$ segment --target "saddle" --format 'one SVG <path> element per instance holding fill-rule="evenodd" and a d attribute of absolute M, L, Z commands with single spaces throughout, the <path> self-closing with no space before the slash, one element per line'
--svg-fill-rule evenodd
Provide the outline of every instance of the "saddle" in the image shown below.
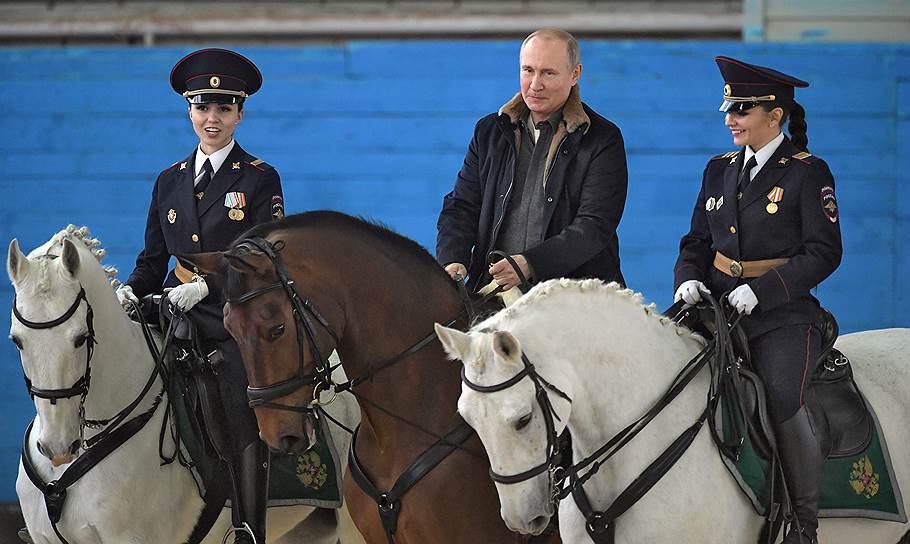
<path fill-rule="evenodd" d="M 822 349 L 806 393 L 806 403 L 824 454 L 828 458 L 840 458 L 853 456 L 865 450 L 873 437 L 874 423 L 865 401 L 854 380 L 852 368 L 847 357 L 833 346 L 840 330 L 833 314 L 822 308 Z M 738 399 L 725 397 L 725 403 L 738 402 L 739 408 L 747 420 L 746 428 L 755 450 L 763 460 L 768 460 L 775 441 L 767 411 L 765 390 L 760 378 L 753 370 L 746 335 L 740 328 L 736 328 L 732 336 L 734 351 L 737 355 L 739 383 Z M 702 334 L 713 336 L 713 313 L 686 310 L 679 317 L 679 322 Z"/>

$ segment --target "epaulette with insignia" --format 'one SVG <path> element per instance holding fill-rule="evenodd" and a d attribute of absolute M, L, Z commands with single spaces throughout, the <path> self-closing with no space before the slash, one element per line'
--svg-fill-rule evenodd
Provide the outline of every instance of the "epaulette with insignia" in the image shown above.
<path fill-rule="evenodd" d="M 712 160 L 727 159 L 729 159 L 736 156 L 740 151 L 738 150 L 734 150 L 736 151 L 731 151 L 724 154 L 712 157 L 711 161 Z"/>
<path fill-rule="evenodd" d="M 179 164 L 184 166 L 181 166 L 181 170 L 186 168 L 185 163 L 186 165 L 186 161 L 177 161 L 171 165 L 161 171 L 159 175 L 169 171 Z"/>
<path fill-rule="evenodd" d="M 810 158 L 816 158 L 812 154 L 805 151 L 803 151 L 793 155 L 792 158 L 798 160 L 807 164 L 811 163 Z"/>
<path fill-rule="evenodd" d="M 264 171 L 272 167 L 264 161 L 260 159 L 255 159 L 247 163 L 255 167 L 260 170 Z"/>

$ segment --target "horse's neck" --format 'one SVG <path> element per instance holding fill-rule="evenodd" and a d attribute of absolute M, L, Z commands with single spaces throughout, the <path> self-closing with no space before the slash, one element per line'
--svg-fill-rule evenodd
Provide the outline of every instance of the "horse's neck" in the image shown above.
<path fill-rule="evenodd" d="M 544 377 L 571 390 L 572 404 L 568 425 L 572 434 L 575 460 L 580 460 L 600 448 L 618 432 L 639 418 L 663 395 L 680 369 L 701 347 L 689 333 L 648 314 L 640 304 L 629 300 L 614 304 L 595 293 L 581 293 L 576 296 L 535 304 L 534 311 L 526 312 L 524 318 L 515 320 L 512 328 L 529 357 Z M 688 388 L 644 431 L 616 457 L 645 467 L 683 429 L 694 422 L 704 405 L 704 382 Z M 611 474 L 614 459 L 600 473 Z M 637 466 L 624 476 L 633 479 Z"/>
<path fill-rule="evenodd" d="M 126 406 L 138 396 L 151 373 L 154 363 L 139 325 L 131 321 L 117 302 L 111 288 L 106 282 L 82 281 L 94 314 L 94 327 L 97 344 L 94 349 L 91 361 L 91 387 L 85 402 L 86 417 L 90 419 L 108 418 Z M 157 386 L 146 396 L 151 397 L 141 406 L 146 406 L 158 390 Z"/>
<path fill-rule="evenodd" d="M 375 284 L 360 285 L 345 304 L 346 324 L 338 349 L 347 376 L 352 379 L 362 375 L 376 366 L 397 356 L 424 338 L 433 335 L 429 344 L 390 367 L 378 370 L 372 378 L 357 387 L 357 394 L 365 400 L 360 402 L 363 418 L 362 427 L 370 428 L 380 441 L 398 441 L 404 434 L 421 436 L 421 442 L 428 437 L 395 417 L 389 416 L 388 412 L 441 434 L 447 432 L 456 418 L 456 402 L 461 389 L 457 365 L 447 359 L 434 334 L 434 322 L 444 323 L 456 317 L 462 308 L 457 292 L 434 277 L 424 283 L 424 292 L 416 294 L 401 286 L 415 284 L 412 277 L 410 281 L 382 280 L 383 289 L 377 289 Z M 377 316 L 371 320 L 364 316 Z"/>
<path fill-rule="evenodd" d="M 588 356 L 568 356 L 573 366 L 575 389 L 568 426 L 573 438 L 573 451 L 575 463 L 586 458 L 605 444 L 620 431 L 637 420 L 656 404 L 665 393 L 680 370 L 700 349 L 701 345 L 688 334 L 671 325 L 661 324 L 655 320 L 642 322 L 633 316 L 628 320 L 618 319 L 607 328 L 593 327 L 584 335 L 565 338 L 564 346 L 579 346 Z M 707 370 L 703 368 L 698 377 L 639 434 L 615 455 L 585 487 L 591 497 L 603 500 L 614 497 L 628 485 L 681 433 L 696 421 L 706 404 Z"/>

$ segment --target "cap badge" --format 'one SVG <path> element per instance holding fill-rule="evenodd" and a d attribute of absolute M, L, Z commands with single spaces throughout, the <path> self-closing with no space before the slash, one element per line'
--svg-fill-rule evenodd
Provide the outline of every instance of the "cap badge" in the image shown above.
<path fill-rule="evenodd" d="M 168 221 L 170 224 L 174 224 L 176 220 L 177 216 L 175 209 L 169 209 L 167 217 Z"/>
<path fill-rule="evenodd" d="M 710 197 L 706 202 L 706 203 L 705 207 L 707 211 L 713 211 L 715 208 L 716 200 L 714 197 Z"/>
<path fill-rule="evenodd" d="M 731 96 L 732 92 L 731 86 L 729 84 L 725 84 L 724 87 L 724 96 L 727 97 Z"/>
<path fill-rule="evenodd" d="M 217 76 L 212 76 L 210 79 L 210 84 L 212 88 L 218 88 L 220 85 L 220 78 Z"/>

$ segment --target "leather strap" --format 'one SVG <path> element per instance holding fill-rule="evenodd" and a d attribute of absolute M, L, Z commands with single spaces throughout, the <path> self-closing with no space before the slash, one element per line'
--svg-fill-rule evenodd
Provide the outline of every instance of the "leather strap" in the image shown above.
<path fill-rule="evenodd" d="M 381 520 L 389 542 L 393 543 L 393 536 L 397 527 L 401 499 L 406 492 L 469 438 L 475 432 L 467 423 L 463 422 L 431 446 L 415 459 L 399 477 L 390 490 L 386 492 L 379 491 L 364 470 L 356 456 L 356 439 L 359 428 L 355 429 L 349 450 L 348 463 L 351 475 L 360 488 L 377 503 Z"/>
<path fill-rule="evenodd" d="M 716 269 L 731 277 L 757 278 L 763 275 L 774 267 L 787 263 L 790 259 L 786 258 L 771 259 L 750 261 L 738 261 L 731 259 L 718 251 L 716 252 L 713 264 Z"/>

